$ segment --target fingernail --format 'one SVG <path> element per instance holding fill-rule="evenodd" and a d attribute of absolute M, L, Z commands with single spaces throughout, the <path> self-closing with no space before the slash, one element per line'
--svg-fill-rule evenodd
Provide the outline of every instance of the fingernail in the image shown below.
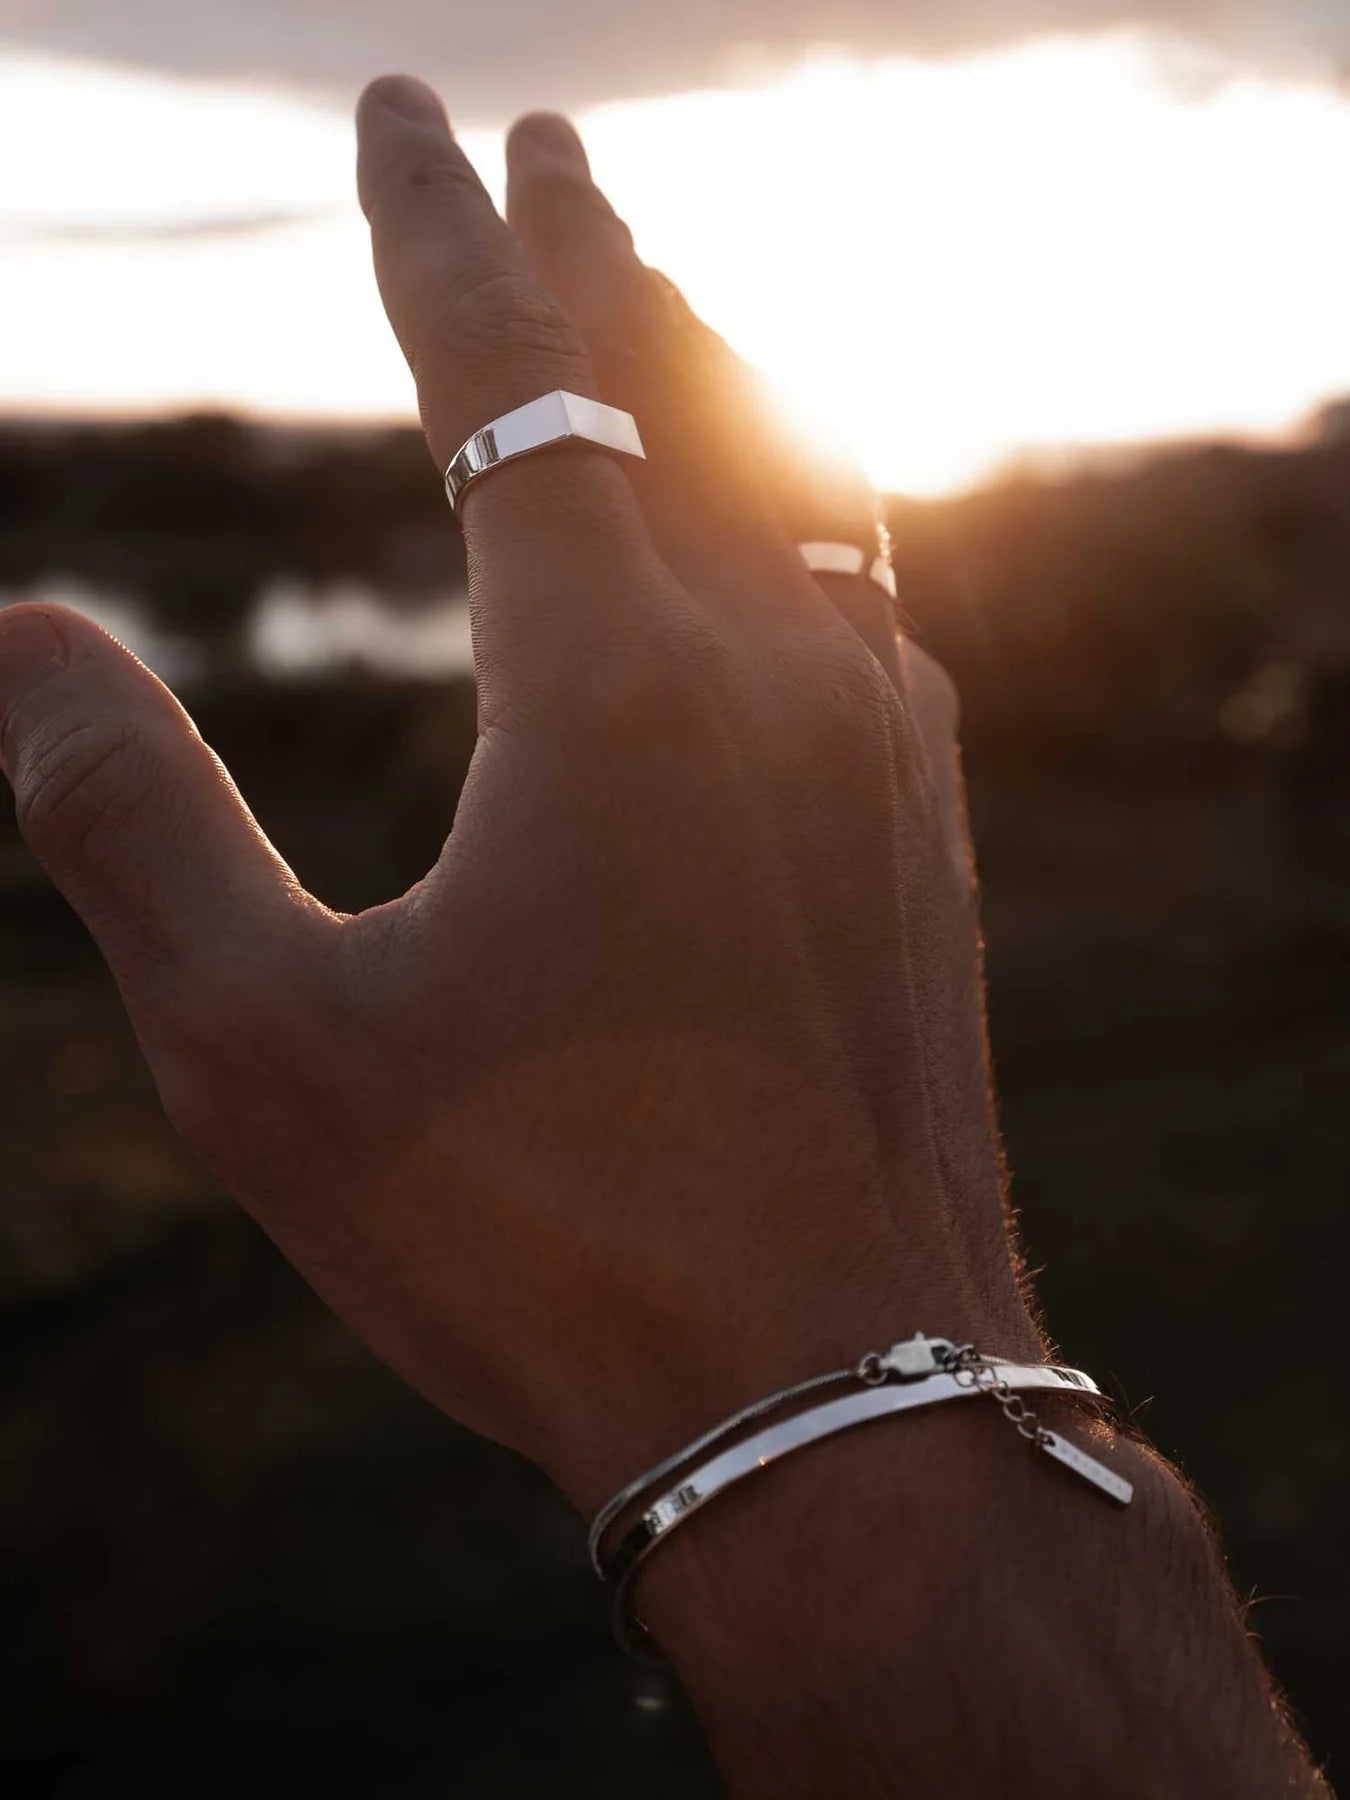
<path fill-rule="evenodd" d="M 558 113 L 540 112 L 527 115 L 513 128 L 511 136 L 519 141 L 525 141 L 589 172 L 588 159 L 580 136 L 567 118 Z"/>
<path fill-rule="evenodd" d="M 423 82 L 407 76 L 387 76 L 375 81 L 367 91 L 368 97 L 375 100 L 388 111 L 409 122 L 420 124 L 433 124 L 448 128 L 448 122 L 443 106 L 434 91 Z"/>
<path fill-rule="evenodd" d="M 0 608 L 0 709 L 6 709 L 67 662 L 67 645 L 51 618 L 41 610 L 30 606 Z"/>

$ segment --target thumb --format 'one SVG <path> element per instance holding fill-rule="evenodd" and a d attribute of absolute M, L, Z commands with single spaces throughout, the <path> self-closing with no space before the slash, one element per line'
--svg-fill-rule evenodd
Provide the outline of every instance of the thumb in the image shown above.
<path fill-rule="evenodd" d="M 0 761 L 14 791 L 19 828 L 34 855 L 92 932 L 128 999 L 150 1000 L 162 986 L 176 987 L 210 962 L 217 968 L 244 931 L 262 940 L 273 938 L 311 903 L 260 831 L 226 773 L 175 698 L 138 660 L 92 622 L 63 608 L 20 605 L 0 610 Z"/>

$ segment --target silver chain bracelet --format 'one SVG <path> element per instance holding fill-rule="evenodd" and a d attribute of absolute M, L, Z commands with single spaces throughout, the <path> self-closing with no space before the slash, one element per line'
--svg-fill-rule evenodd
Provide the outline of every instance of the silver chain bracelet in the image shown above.
<path fill-rule="evenodd" d="M 1099 1403 L 1103 1398 L 1095 1383 L 1081 1371 L 1053 1364 L 1016 1364 L 944 1338 L 931 1338 L 920 1332 L 883 1353 L 867 1352 L 851 1368 L 833 1371 L 785 1389 L 742 1409 L 620 1490 L 598 1513 L 587 1539 L 594 1568 L 613 1590 L 616 1633 L 626 1648 L 639 1649 L 648 1638 L 642 1625 L 628 1614 L 627 1591 L 640 1564 L 671 1530 L 710 1500 L 747 1475 L 804 1446 L 871 1420 L 959 1398 L 985 1396 L 993 1401 L 1020 1436 L 1122 1507 L 1133 1497 L 1133 1484 L 1043 1423 L 1021 1395 L 1028 1391 L 1072 1393 Z M 695 1467 L 687 1466 L 772 1412 L 825 1387 L 847 1384 L 854 1390 L 742 1436 Z M 609 1554 L 604 1543 L 612 1524 L 641 1496 L 682 1468 L 678 1481 L 648 1504 Z"/>

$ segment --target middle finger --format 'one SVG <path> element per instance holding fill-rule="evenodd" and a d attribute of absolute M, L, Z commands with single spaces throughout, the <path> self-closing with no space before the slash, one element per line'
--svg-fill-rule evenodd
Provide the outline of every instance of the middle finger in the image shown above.
<path fill-rule="evenodd" d="M 508 217 L 539 277 L 561 300 L 585 337 L 604 397 L 641 418 L 650 461 L 634 480 L 652 533 L 666 558 L 687 580 L 716 579 L 729 544 L 739 546 L 742 562 L 783 575 L 786 558 L 799 581 L 801 564 L 795 545 L 828 540 L 860 546 L 869 567 L 876 553 L 878 511 L 875 492 L 859 471 L 828 451 L 817 455 L 782 415 L 765 380 L 697 317 L 673 282 L 638 260 L 629 231 L 592 180 L 584 148 L 568 120 L 539 113 L 519 121 L 508 142 Z M 900 687 L 893 601 L 866 575 L 820 575 L 816 584 L 851 624 Z"/>
<path fill-rule="evenodd" d="M 630 234 L 591 179 L 583 145 L 565 119 L 540 113 L 521 120 L 509 137 L 507 216 L 541 282 L 555 294 L 586 340 L 604 398 L 638 417 L 647 451 L 646 465 L 632 472 L 651 531 L 666 560 L 687 580 L 717 584 L 720 571 L 741 582 L 749 572 L 801 580 L 801 561 L 776 518 L 751 432 L 726 430 L 727 414 L 745 416 L 739 364 L 728 368 L 697 321 L 636 256 Z"/>

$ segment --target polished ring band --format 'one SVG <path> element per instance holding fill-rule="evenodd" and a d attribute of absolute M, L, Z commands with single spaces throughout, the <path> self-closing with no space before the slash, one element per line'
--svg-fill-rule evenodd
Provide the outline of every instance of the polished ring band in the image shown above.
<path fill-rule="evenodd" d="M 503 463 L 556 445 L 574 442 L 645 459 L 645 453 L 635 421 L 630 414 L 586 397 L 559 390 L 542 396 L 506 414 L 474 433 L 453 457 L 444 474 L 447 497 L 457 512 L 467 485 Z"/>
<path fill-rule="evenodd" d="M 839 541 L 812 541 L 799 544 L 798 549 L 808 569 L 815 573 L 835 573 L 865 576 L 881 588 L 894 601 L 897 596 L 895 578 L 889 559 L 883 555 L 874 555 L 855 543 Z"/>

